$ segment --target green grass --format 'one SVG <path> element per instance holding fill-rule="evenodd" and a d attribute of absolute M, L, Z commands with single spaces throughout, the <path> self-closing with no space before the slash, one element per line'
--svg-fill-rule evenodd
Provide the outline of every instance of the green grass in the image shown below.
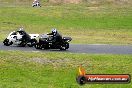
<path fill-rule="evenodd" d="M 132 55 L 94 55 L 82 54 L 62 53 L 54 53 L 50 52 L 44 53 L 34 52 L 30 52 L 10 51 L 0 51 L 0 87 L 3 88 L 44 88 L 42 87 L 49 88 L 98 88 L 118 88 L 116 87 L 123 88 L 131 88 L 132 86 L 131 84 L 89 84 L 82 86 L 78 85 L 76 82 L 76 77 L 78 73 L 78 67 L 81 63 L 82 64 L 88 74 L 128 74 L 132 75 Z"/>
<path fill-rule="evenodd" d="M 124 7 L 122 6 L 117 6 L 119 7 L 113 6 L 106 6 L 90 7 L 86 5 L 70 5 L 50 6 L 43 6 L 42 8 L 38 8 L 26 7 L 20 5 L 20 8 L 19 6 L 13 7 L 0 7 L 0 34 L 1 32 L 0 39 L 1 41 L 8 35 L 10 31 L 16 30 L 18 27 L 23 26 L 28 33 L 40 33 L 40 34 L 49 32 L 52 28 L 56 28 L 65 36 L 71 36 L 73 39 L 72 43 L 83 43 L 87 44 L 92 43 L 111 44 L 132 44 L 132 8 L 129 6 Z"/>
<path fill-rule="evenodd" d="M 41 33 L 39 34 L 50 32 L 50 29 L 55 27 L 65 36 L 70 36 L 73 38 L 72 43 L 80 43 L 87 44 L 91 43 L 112 44 L 132 44 L 132 9 L 131 4 L 111 4 L 111 2 L 107 2 L 103 0 L 102 4 L 95 4 L 83 3 L 78 5 L 66 4 L 68 5 L 62 4 L 58 5 L 54 4 L 46 3 L 46 0 L 43 0 L 43 6 L 40 8 L 34 8 L 30 7 L 32 1 L 26 2 L 24 3 L 25 0 L 18 0 L 15 2 L 12 0 L 1 0 L 0 7 L 0 42 L 12 31 L 17 29 L 18 27 L 23 26 L 28 33 Z M 32 52 L 10 51 L 0 51 L 0 88 L 118 88 L 116 87 L 123 88 L 131 88 L 132 84 L 89 84 L 81 86 L 76 83 L 76 77 L 78 73 L 78 66 L 82 63 L 88 74 L 128 74 L 132 75 L 132 55 L 110 55 L 84 54 L 63 53 L 43 52 Z"/>

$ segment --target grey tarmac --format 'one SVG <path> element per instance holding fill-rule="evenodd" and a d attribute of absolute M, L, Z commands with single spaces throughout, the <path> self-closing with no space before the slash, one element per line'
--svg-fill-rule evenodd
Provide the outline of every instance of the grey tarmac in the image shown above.
<path fill-rule="evenodd" d="M 132 45 L 117 45 L 101 44 L 70 44 L 70 48 L 69 49 L 65 51 L 55 50 L 54 49 L 42 50 L 35 49 L 34 47 L 30 47 L 26 46 L 27 47 L 12 46 L 14 45 L 10 46 L 4 46 L 3 43 L 0 43 L 0 50 L 13 51 L 17 50 L 22 51 L 41 52 L 63 52 L 78 53 L 93 54 L 132 54 Z"/>

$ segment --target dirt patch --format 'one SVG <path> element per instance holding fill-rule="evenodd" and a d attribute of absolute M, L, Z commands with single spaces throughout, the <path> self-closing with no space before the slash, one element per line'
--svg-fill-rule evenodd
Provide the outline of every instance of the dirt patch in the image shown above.
<path fill-rule="evenodd" d="M 81 0 L 49 0 L 50 3 L 72 3 L 77 4 L 83 1 Z"/>
<path fill-rule="evenodd" d="M 59 63 L 60 64 L 70 62 L 70 60 L 66 59 L 49 59 L 43 58 L 45 59 L 41 58 L 32 58 L 27 60 L 30 62 L 33 62 L 41 64 L 54 64 L 52 63 L 58 64 Z"/>
<path fill-rule="evenodd" d="M 61 3 L 62 3 L 62 0 L 49 0 L 50 3 L 56 3 L 54 4 Z"/>
<path fill-rule="evenodd" d="M 81 0 L 63 0 L 64 3 L 73 3 L 77 4 L 83 1 Z"/>
<path fill-rule="evenodd" d="M 73 59 L 72 60 L 68 58 L 60 59 L 54 59 L 40 58 L 31 58 L 26 60 L 28 61 L 26 62 L 31 62 L 44 65 L 53 65 L 54 68 L 61 67 L 76 67 L 80 65 L 81 64 L 85 64 L 86 62 L 90 62 L 85 60 L 86 61 L 80 61 Z"/>

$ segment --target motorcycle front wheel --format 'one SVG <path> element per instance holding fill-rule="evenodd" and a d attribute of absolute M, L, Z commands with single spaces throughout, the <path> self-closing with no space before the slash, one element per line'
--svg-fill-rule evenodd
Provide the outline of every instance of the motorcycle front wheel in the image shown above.
<path fill-rule="evenodd" d="M 5 46 L 9 46 L 12 45 L 12 42 L 9 42 L 9 39 L 5 39 L 3 42 Z"/>

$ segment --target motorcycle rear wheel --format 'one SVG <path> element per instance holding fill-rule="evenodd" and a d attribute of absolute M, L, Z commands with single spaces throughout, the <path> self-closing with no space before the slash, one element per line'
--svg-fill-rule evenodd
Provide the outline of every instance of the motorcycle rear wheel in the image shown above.
<path fill-rule="evenodd" d="M 40 44 L 36 43 L 38 44 L 35 44 L 35 48 L 37 49 L 41 49 Z"/>
<path fill-rule="evenodd" d="M 61 45 L 60 50 L 65 50 L 69 48 L 69 43 L 64 43 L 66 44 Z"/>

